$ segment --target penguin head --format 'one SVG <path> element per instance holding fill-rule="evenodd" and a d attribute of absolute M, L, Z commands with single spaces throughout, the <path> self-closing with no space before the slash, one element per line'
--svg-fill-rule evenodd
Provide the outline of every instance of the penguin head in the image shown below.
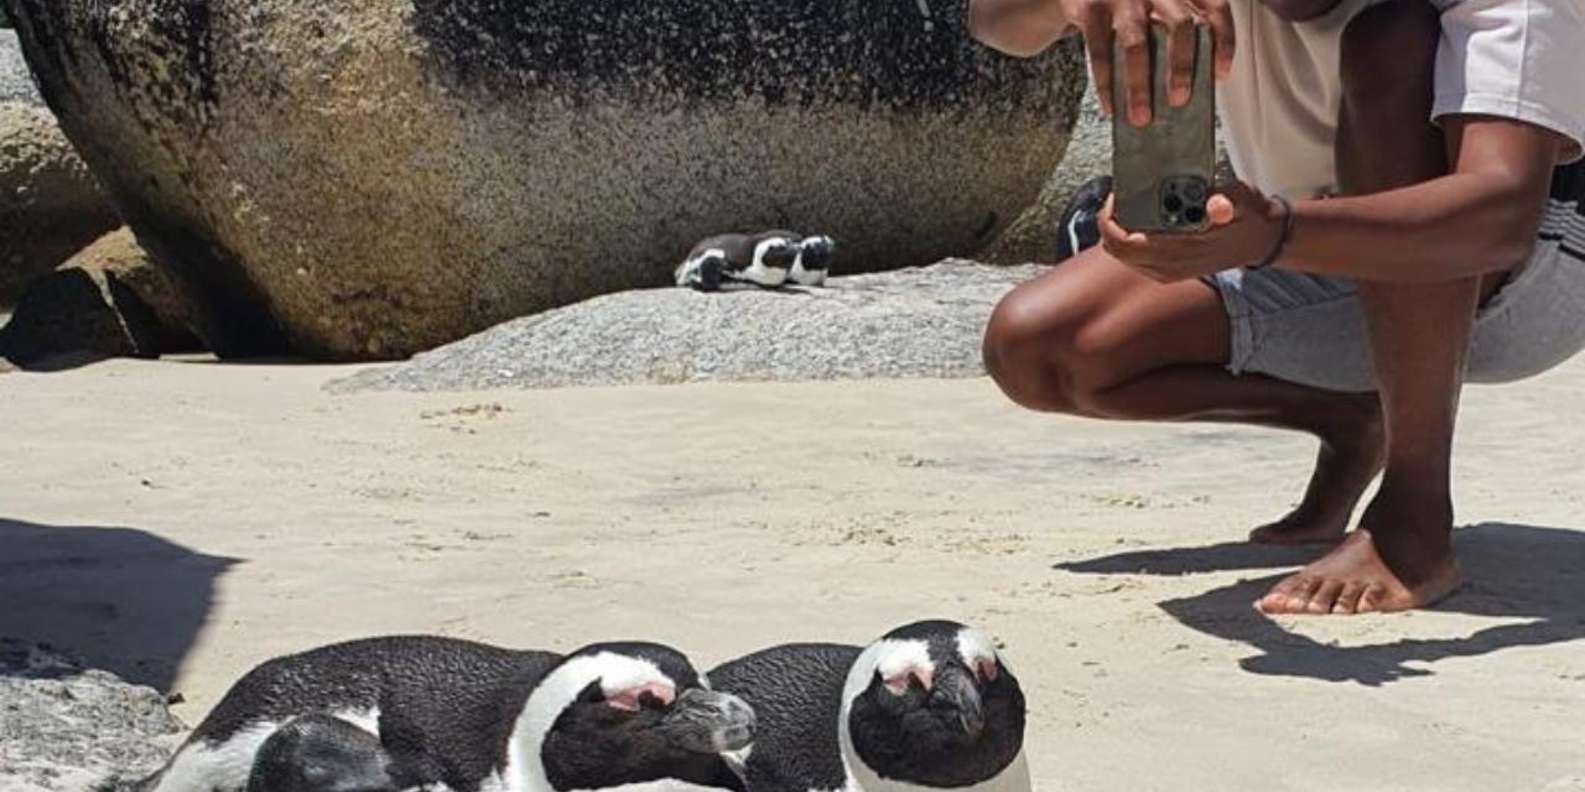
<path fill-rule="evenodd" d="M 525 747 L 537 752 L 537 764 L 545 787 L 556 790 L 584 790 L 671 779 L 708 786 L 722 777 L 724 753 L 748 747 L 752 739 L 756 717 L 748 704 L 736 696 L 712 691 L 684 655 L 668 647 L 645 643 L 610 643 L 591 646 L 574 653 L 544 677 L 530 695 L 523 714 L 529 736 L 539 736 L 538 742 Z"/>
<path fill-rule="evenodd" d="M 829 236 L 812 236 L 804 239 L 798 246 L 797 262 L 806 270 L 828 270 L 835 250 L 835 241 Z"/>
<path fill-rule="evenodd" d="M 790 237 L 774 236 L 762 240 L 756 244 L 754 251 L 753 265 L 770 269 L 789 269 L 799 253 L 799 248 Z"/>
<path fill-rule="evenodd" d="M 867 647 L 849 671 L 839 723 L 846 761 L 858 761 L 881 778 L 919 786 L 944 788 L 968 786 L 996 777 L 1021 754 L 1025 721 L 1025 702 L 1019 683 L 1006 667 L 989 637 L 975 629 L 950 621 L 924 621 L 898 628 Z"/>

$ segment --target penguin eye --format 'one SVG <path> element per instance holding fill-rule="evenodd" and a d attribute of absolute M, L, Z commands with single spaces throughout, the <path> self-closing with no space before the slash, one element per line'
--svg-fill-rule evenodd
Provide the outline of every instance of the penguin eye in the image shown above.
<path fill-rule="evenodd" d="M 926 691 L 931 689 L 933 678 L 932 671 L 915 667 L 911 667 L 889 676 L 883 677 L 882 681 L 887 690 L 894 695 L 900 696 L 908 692 L 915 681 Z"/>
<path fill-rule="evenodd" d="M 604 703 L 616 709 L 629 712 L 637 712 L 646 707 L 658 709 L 669 706 L 675 698 L 675 690 L 669 686 L 658 683 L 649 683 L 623 689 L 606 694 Z"/>

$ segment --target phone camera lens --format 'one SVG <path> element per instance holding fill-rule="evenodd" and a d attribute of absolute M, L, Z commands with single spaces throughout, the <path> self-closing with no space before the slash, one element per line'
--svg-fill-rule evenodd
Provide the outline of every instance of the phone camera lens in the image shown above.
<path fill-rule="evenodd" d="M 1205 186 L 1197 182 L 1192 182 L 1184 186 L 1183 193 L 1184 197 L 1191 203 L 1202 203 L 1206 198 Z"/>
<path fill-rule="evenodd" d="M 1183 200 L 1176 195 L 1169 194 L 1163 200 L 1163 207 L 1168 213 L 1176 215 L 1184 209 L 1184 205 Z"/>
<path fill-rule="evenodd" d="M 1182 214 L 1189 223 L 1197 225 L 1204 221 L 1206 217 L 1206 213 L 1204 209 L 1197 207 L 1190 207 Z"/>

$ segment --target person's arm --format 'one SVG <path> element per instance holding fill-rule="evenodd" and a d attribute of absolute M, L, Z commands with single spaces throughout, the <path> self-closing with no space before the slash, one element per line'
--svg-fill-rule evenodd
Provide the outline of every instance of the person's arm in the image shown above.
<path fill-rule="evenodd" d="M 968 31 L 974 39 L 1003 53 L 1016 57 L 1032 57 L 1044 51 L 1061 38 L 1078 30 L 1068 18 L 1060 2 L 1053 0 L 971 0 L 968 11 Z"/>
<path fill-rule="evenodd" d="M 1446 119 L 1445 126 L 1458 154 L 1453 173 L 1427 183 L 1374 195 L 1296 203 L 1292 236 L 1275 266 L 1308 273 L 1387 282 L 1438 282 L 1504 271 L 1523 261 L 1533 247 L 1555 166 L 1567 141 L 1555 133 L 1521 122 L 1483 117 L 1463 116 Z"/>
<path fill-rule="evenodd" d="M 967 17 L 970 34 L 978 41 L 1013 56 L 1030 57 L 1046 50 L 1057 40 L 1077 30 L 1084 36 L 1097 96 L 1106 115 L 1112 113 L 1114 47 L 1123 49 L 1130 122 L 1140 126 L 1149 123 L 1151 114 L 1151 59 L 1147 32 L 1152 19 L 1166 27 L 1168 39 L 1168 102 L 1175 107 L 1190 101 L 1195 59 L 1195 18 L 1203 19 L 1212 29 L 1215 42 L 1217 77 L 1224 77 L 1230 72 L 1235 45 L 1232 19 L 1227 0 L 970 0 Z"/>
<path fill-rule="evenodd" d="M 1295 202 L 1291 235 L 1273 266 L 1313 274 L 1383 282 L 1440 282 L 1507 270 L 1523 260 L 1533 246 L 1554 169 L 1568 143 L 1561 135 L 1521 121 L 1464 115 L 1444 120 L 1457 157 L 1453 174 L 1414 186 L 1372 195 Z M 1260 262 L 1275 248 L 1283 225 L 1280 207 L 1244 185 L 1231 185 L 1212 199 L 1208 209 L 1214 227 L 1202 234 L 1186 235 L 1129 233 L 1107 212 L 1100 222 L 1104 246 L 1114 257 L 1157 279 L 1172 282 Z"/>

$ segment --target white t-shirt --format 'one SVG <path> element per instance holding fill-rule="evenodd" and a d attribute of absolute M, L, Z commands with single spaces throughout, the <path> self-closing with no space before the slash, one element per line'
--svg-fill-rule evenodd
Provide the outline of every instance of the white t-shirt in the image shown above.
<path fill-rule="evenodd" d="M 1264 191 L 1297 198 L 1337 191 L 1334 144 L 1341 99 L 1340 44 L 1346 24 L 1362 10 L 1384 0 L 1345 0 L 1320 18 L 1297 23 L 1281 19 L 1257 0 L 1231 0 L 1237 43 L 1232 74 L 1218 85 L 1218 105 L 1232 166 L 1242 179 Z M 1441 12 L 1443 32 L 1436 64 L 1433 120 L 1450 114 L 1477 113 L 1513 118 L 1553 130 L 1576 142 L 1569 159 L 1578 158 L 1585 143 L 1585 0 L 1431 0 Z"/>

